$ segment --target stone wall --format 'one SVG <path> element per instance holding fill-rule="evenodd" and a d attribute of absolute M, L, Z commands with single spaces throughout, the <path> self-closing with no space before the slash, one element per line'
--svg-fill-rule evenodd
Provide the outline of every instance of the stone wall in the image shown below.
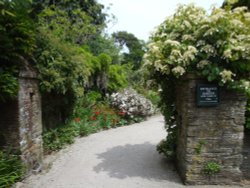
<path fill-rule="evenodd" d="M 19 90 L 18 94 L 17 99 L 0 103 L 0 137 L 0 146 L 9 149 L 13 149 L 19 152 L 22 160 L 28 172 L 33 170 L 37 170 L 41 168 L 43 152 L 42 147 L 42 137 L 41 106 L 41 102 L 38 85 L 38 81 L 36 79 L 36 73 L 32 69 L 28 67 L 24 67 L 20 72 L 19 79 Z"/>
<path fill-rule="evenodd" d="M 197 107 L 196 100 L 196 88 L 197 84 L 209 84 L 205 81 L 197 78 L 189 74 L 176 88 L 177 98 L 177 122 L 178 130 L 177 153 L 177 165 L 179 173 L 185 184 L 237 184 L 241 181 L 242 175 L 240 168 L 242 161 L 242 150 L 244 130 L 244 123 L 245 119 L 244 115 L 245 111 L 246 99 L 244 95 L 221 88 L 220 91 L 220 102 L 218 106 L 208 107 Z M 220 172 L 209 176 L 204 173 L 204 166 L 211 161 L 221 166 Z"/>
<path fill-rule="evenodd" d="M 37 170 L 41 169 L 42 157 L 43 153 L 42 146 L 42 131 L 41 108 L 41 99 L 39 91 L 38 83 L 35 72 L 26 68 L 20 72 L 19 85 L 18 102 L 19 110 L 19 124 L 20 144 L 21 156 L 28 169 Z"/>

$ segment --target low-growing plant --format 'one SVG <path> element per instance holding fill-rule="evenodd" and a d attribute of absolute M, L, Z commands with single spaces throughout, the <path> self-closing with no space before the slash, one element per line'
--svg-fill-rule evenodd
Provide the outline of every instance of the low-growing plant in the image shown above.
<path fill-rule="evenodd" d="M 177 128 L 176 126 L 172 128 L 172 130 L 169 129 L 168 135 L 167 135 L 166 139 L 162 140 L 157 146 L 157 148 L 156 148 L 159 153 L 165 155 L 166 157 L 166 158 L 170 159 L 174 159 L 176 155 L 176 146 L 177 132 Z"/>
<path fill-rule="evenodd" d="M 57 129 L 52 129 L 48 131 L 43 134 L 43 145 L 46 152 L 56 151 L 62 149 L 65 145 L 70 144 L 71 144 L 74 142 L 74 138 L 79 134 L 79 126 L 77 126 L 74 122 L 70 122 L 72 123 L 56 128 Z"/>
<path fill-rule="evenodd" d="M 98 131 L 126 125 L 142 121 L 144 118 L 140 116 L 126 117 L 126 112 L 122 111 L 118 111 L 115 109 L 109 106 L 107 102 L 97 102 L 98 95 L 94 92 L 90 95 L 93 97 L 86 97 L 89 98 L 85 101 L 84 106 L 79 105 L 75 110 L 72 120 L 68 121 L 65 126 L 59 126 L 56 128 L 48 131 L 43 134 L 43 141 L 45 152 L 49 153 L 53 151 L 57 151 L 61 149 L 65 146 L 74 142 L 75 137 L 80 136 L 87 136 Z"/>
<path fill-rule="evenodd" d="M 7 188 L 12 186 L 13 184 L 22 179 L 23 175 L 24 175 L 25 169 L 21 161 L 19 156 L 6 151 L 0 150 L 0 188 Z"/>
<path fill-rule="evenodd" d="M 160 100 L 160 96 L 158 92 L 151 90 L 149 90 L 145 95 L 146 98 L 150 100 L 153 104 L 154 105 L 157 107 L 158 107 Z"/>
<path fill-rule="evenodd" d="M 220 172 L 221 168 L 221 167 L 218 163 L 214 162 L 207 162 L 204 167 L 203 170 L 204 174 L 208 176 L 212 176 Z"/>
<path fill-rule="evenodd" d="M 80 122 L 79 125 L 79 136 L 84 137 L 82 136 L 87 136 L 92 133 L 97 132 L 98 128 L 96 126 L 90 125 L 90 123 L 85 120 L 84 120 Z"/>
<path fill-rule="evenodd" d="M 205 145 L 205 141 L 199 141 L 199 142 L 195 148 L 194 148 L 197 155 L 201 154 L 202 147 Z"/>

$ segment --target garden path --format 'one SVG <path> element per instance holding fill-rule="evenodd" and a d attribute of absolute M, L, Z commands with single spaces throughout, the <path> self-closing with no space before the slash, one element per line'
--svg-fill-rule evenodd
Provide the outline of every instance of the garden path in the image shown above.
<path fill-rule="evenodd" d="M 75 143 L 67 148 L 59 152 L 55 155 L 49 156 L 47 159 L 57 158 L 49 170 L 40 174 L 31 176 L 18 185 L 23 188 L 164 188 L 185 188 L 178 176 L 173 165 L 167 161 L 160 155 L 156 151 L 156 144 L 166 136 L 163 117 L 158 115 L 151 118 L 147 121 L 129 126 L 109 130 L 101 132 L 85 137 L 77 139 Z M 200 186 L 203 188 L 221 187 L 223 186 Z M 199 188 L 199 186 L 194 187 Z"/>

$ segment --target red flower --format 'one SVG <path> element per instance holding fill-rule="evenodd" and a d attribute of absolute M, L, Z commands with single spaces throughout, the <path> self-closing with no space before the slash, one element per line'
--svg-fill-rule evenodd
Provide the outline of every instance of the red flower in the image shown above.
<path fill-rule="evenodd" d="M 96 116 L 93 116 L 89 119 L 93 121 L 96 120 Z"/>
<path fill-rule="evenodd" d="M 126 112 L 124 111 L 120 111 L 119 110 L 118 115 L 123 116 L 125 116 Z"/>
<path fill-rule="evenodd" d="M 95 114 L 96 116 L 100 115 L 100 111 L 96 111 Z"/>
<path fill-rule="evenodd" d="M 81 119 L 78 117 L 73 119 L 75 120 L 74 121 L 77 123 L 79 123 Z"/>

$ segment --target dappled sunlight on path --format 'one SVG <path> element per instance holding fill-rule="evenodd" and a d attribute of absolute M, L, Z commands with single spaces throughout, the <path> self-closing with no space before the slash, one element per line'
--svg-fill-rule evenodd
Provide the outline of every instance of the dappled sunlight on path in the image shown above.
<path fill-rule="evenodd" d="M 57 154 L 57 158 L 49 171 L 38 175 L 33 175 L 24 181 L 21 188 L 185 188 L 176 172 L 173 164 L 157 153 L 156 146 L 166 135 L 163 118 L 162 116 L 154 116 L 147 121 L 129 126 L 122 127 L 101 132 L 82 138 L 76 140 L 75 144 L 61 151 Z M 200 186 L 203 188 L 213 188 L 216 186 Z M 200 188 L 199 185 L 194 188 Z M 222 188 L 222 186 L 216 187 L 217 188 Z"/>
<path fill-rule="evenodd" d="M 120 179 L 124 179 L 128 177 L 138 177 L 145 178 L 151 180 L 151 179 L 160 180 L 167 180 L 176 182 L 180 182 L 179 178 L 176 177 L 176 173 L 173 165 L 161 158 L 155 150 L 155 145 L 148 142 L 141 144 L 127 144 L 123 146 L 117 146 L 107 150 L 106 152 L 98 154 L 98 159 L 101 159 L 103 161 L 93 168 L 98 173 L 102 171 L 107 172 L 109 176 Z"/>

